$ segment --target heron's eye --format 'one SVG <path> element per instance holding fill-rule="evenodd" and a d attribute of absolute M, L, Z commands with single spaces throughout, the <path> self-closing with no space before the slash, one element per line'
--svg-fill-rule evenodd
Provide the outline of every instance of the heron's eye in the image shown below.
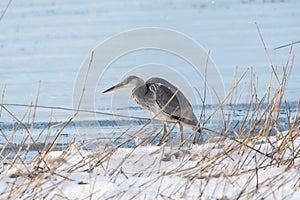
<path fill-rule="evenodd" d="M 151 84 L 149 87 L 149 88 L 152 92 L 156 92 L 158 86 L 155 84 Z"/>

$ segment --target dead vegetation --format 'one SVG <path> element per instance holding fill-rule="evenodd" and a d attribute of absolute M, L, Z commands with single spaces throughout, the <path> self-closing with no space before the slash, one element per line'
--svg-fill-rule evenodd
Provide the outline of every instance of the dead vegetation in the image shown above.
<path fill-rule="evenodd" d="M 101 112 L 80 110 L 80 100 L 77 109 L 71 109 L 38 105 L 39 85 L 35 103 L 28 106 L 27 111 L 22 118 L 18 118 L 10 111 L 9 106 L 23 106 L 3 103 L 5 87 L 3 89 L 1 111 L 9 115 L 16 124 L 9 133 L 0 130 L 1 134 L 5 141 L 0 150 L 1 164 L 0 180 L 5 182 L 5 188 L 0 191 L 1 198 L 12 199 L 18 198 L 43 199 L 73 199 L 65 189 L 71 184 L 80 199 L 93 198 L 113 199 L 156 198 L 163 199 L 184 198 L 215 199 L 259 199 L 272 198 L 287 199 L 300 189 L 300 144 L 300 119 L 298 111 L 299 103 L 295 112 L 291 112 L 289 104 L 285 97 L 287 83 L 292 70 L 294 58 L 291 47 L 286 64 L 280 67 L 273 66 L 265 45 L 264 46 L 272 72 L 268 89 L 262 96 L 257 94 L 259 87 L 257 83 L 258 76 L 250 69 L 237 78 L 237 71 L 233 75 L 232 86 L 227 96 L 217 107 L 223 114 L 223 128 L 215 130 L 206 125 L 212 116 L 207 116 L 204 108 L 201 114 L 200 126 L 203 133 L 209 133 L 215 136 L 201 141 L 194 132 L 180 146 L 165 145 L 149 148 L 153 135 L 159 135 L 160 130 L 155 130 L 141 140 L 137 140 L 134 148 L 122 148 L 123 145 L 139 137 L 154 119 L 148 119 L 135 134 L 129 136 L 117 145 L 108 144 L 97 148 L 93 151 L 86 151 L 72 139 L 61 151 L 53 151 L 58 142 L 60 136 L 69 123 L 73 121 L 79 112 L 94 112 L 98 114 L 108 114 Z M 61 124 L 59 129 L 52 131 L 58 125 L 51 125 L 51 116 L 47 126 L 42 129 L 39 135 L 47 135 L 41 148 L 32 134 L 36 108 L 45 109 L 61 109 L 74 114 Z M 238 117 L 240 97 L 248 91 L 250 95 L 248 103 L 243 106 L 243 115 Z M 23 137 L 20 145 L 16 148 L 12 141 L 16 133 L 21 127 L 24 132 Z M 250 79 L 249 87 L 241 88 L 241 83 L 247 75 Z M 202 144 L 186 147 L 195 136 Z M 31 147 L 36 151 L 37 155 L 30 159 L 26 157 Z M 200 98 L 205 106 L 206 93 L 205 88 Z M 119 189 L 103 188 L 103 185 L 114 186 Z M 289 129 L 283 130 L 282 124 L 286 124 Z M 86 193 L 79 194 L 83 186 Z M 82 88 L 82 98 L 86 88 Z M 90 61 L 90 65 L 93 59 L 93 52 Z M 285 118 L 281 117 L 284 110 Z M 288 184 L 289 190 L 285 190 Z"/>

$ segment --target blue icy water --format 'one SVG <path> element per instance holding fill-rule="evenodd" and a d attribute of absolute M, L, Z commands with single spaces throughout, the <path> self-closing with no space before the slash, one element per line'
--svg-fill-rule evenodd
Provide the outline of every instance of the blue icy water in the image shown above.
<path fill-rule="evenodd" d="M 199 43 L 208 51 L 220 74 L 226 93 L 230 88 L 234 69 L 238 66 L 238 76 L 251 67 L 258 77 L 258 94 L 262 96 L 268 86 L 272 69 L 265 54 L 255 23 L 259 25 L 270 55 L 273 65 L 280 69 L 287 61 L 289 48 L 273 49 L 278 46 L 300 40 L 300 14 L 299 10 L 300 2 L 296 0 L 228 0 L 213 1 L 207 0 L 199 2 L 195 0 L 185 1 L 148 1 L 136 0 L 128 2 L 122 1 L 63 0 L 59 1 L 49 0 L 40 1 L 36 0 L 27 1 L 13 1 L 0 23 L 0 86 L 5 89 L 3 102 L 7 104 L 35 104 L 39 82 L 41 86 L 39 92 L 38 104 L 53 107 L 73 108 L 73 93 L 77 75 L 93 49 L 107 39 L 121 32 L 142 27 L 158 27 L 170 29 L 183 33 Z M 94 109 L 98 111 L 109 112 L 113 109 L 123 109 L 122 114 L 148 118 L 149 114 L 135 107 L 132 101 L 125 99 L 126 104 L 114 102 L 112 107 L 111 95 L 105 95 L 100 92 L 118 82 L 125 73 L 124 66 L 138 66 L 154 64 L 173 66 L 175 72 L 182 68 L 185 74 L 180 74 L 188 80 L 191 88 L 201 89 L 204 80 L 190 78 L 189 74 L 193 73 L 185 62 L 175 57 L 159 52 L 146 51 L 125 56 L 113 63 L 102 80 L 98 84 L 93 101 L 95 105 Z M 13 116 L 2 109 L 0 121 L 1 128 L 9 140 L 18 145 L 26 133 L 22 128 L 14 129 L 19 119 L 31 127 L 34 110 L 24 106 L 6 106 Z M 74 112 L 56 109 L 44 109 L 38 108 L 34 117 L 33 134 L 41 143 L 46 138 L 47 128 L 47 122 L 56 123 L 67 120 Z M 299 86 L 300 72 L 298 54 L 299 56 L 300 44 L 294 46 L 293 54 L 295 54 L 294 65 L 286 92 L 287 101 L 292 103 L 296 108 L 299 100 Z M 114 137 L 115 129 L 114 119 L 109 115 L 97 114 L 96 119 L 102 126 L 104 137 Z M 88 127 L 81 126 L 81 138 L 90 138 L 89 134 L 95 136 L 99 127 L 92 121 Z M 79 130 L 72 128 L 72 123 L 64 134 L 65 141 L 70 141 Z M 0 4 L 0 9 L 3 10 L 8 2 L 4 0 Z M 249 95 L 242 95 L 241 102 L 246 102 Z M 158 66 L 151 71 L 154 75 L 160 71 Z M 248 75 L 242 85 L 246 87 L 249 83 Z M 15 138 L 9 138 L 13 130 L 17 130 Z M 2 135 L 0 143 L 4 145 L 5 141 Z M 196 115 L 199 116 L 200 108 L 196 108 Z M 126 124 L 127 119 L 117 119 Z M 193 105 L 199 104 L 197 97 Z M 179 41 L 169 41 L 175 44 Z M 129 93 L 129 89 L 122 92 Z M 54 134 L 56 129 L 51 129 Z"/>

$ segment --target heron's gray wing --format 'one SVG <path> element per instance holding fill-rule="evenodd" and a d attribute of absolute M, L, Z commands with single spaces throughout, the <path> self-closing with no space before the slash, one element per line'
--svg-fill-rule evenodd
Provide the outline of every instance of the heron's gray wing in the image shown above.
<path fill-rule="evenodd" d="M 174 92 L 173 92 L 168 88 L 162 85 L 159 85 L 156 91 L 156 101 L 159 106 L 162 110 L 164 112 L 172 116 L 178 120 L 179 120 L 181 115 L 180 112 L 180 104 Z"/>
<path fill-rule="evenodd" d="M 193 110 L 190 104 L 184 95 L 174 86 L 173 87 L 173 88 L 168 87 L 162 84 L 158 84 L 156 91 L 156 101 L 159 106 L 162 110 L 164 112 L 172 117 L 173 119 L 178 120 L 187 124 L 193 125 L 197 125 L 198 121 L 193 112 Z"/>

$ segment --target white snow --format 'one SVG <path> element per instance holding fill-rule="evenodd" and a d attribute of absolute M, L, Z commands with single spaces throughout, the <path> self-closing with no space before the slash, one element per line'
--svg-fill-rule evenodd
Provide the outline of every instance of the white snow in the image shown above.
<path fill-rule="evenodd" d="M 59 199 L 84 199 L 88 198 L 97 199 L 147 199 L 182 199 L 194 199 L 198 198 L 207 199 L 233 199 L 237 198 L 248 199 L 298 199 L 300 195 L 300 162 L 299 155 L 290 155 L 292 146 L 295 148 L 293 152 L 298 154 L 300 141 L 299 137 L 293 141 L 288 141 L 286 145 L 283 140 L 279 140 L 271 136 L 268 143 L 266 139 L 253 143 L 249 142 L 246 147 L 232 140 L 226 139 L 184 149 L 179 149 L 163 146 L 159 147 L 153 146 L 139 146 L 135 148 L 123 148 L 101 147 L 94 151 L 84 151 L 74 144 L 64 151 L 52 152 L 46 156 L 40 165 L 40 173 L 32 178 L 27 178 L 32 172 L 32 164 L 22 165 L 16 165 L 11 169 L 4 169 L 1 174 L 1 185 L 0 193 L 2 198 L 6 198 L 11 194 L 11 198 L 21 197 L 21 199 L 45 197 Z M 16 172 L 18 167 L 20 171 L 18 178 L 8 178 Z M 285 146 L 285 150 L 279 151 L 276 147 Z M 288 134 L 286 131 L 283 135 Z"/>

